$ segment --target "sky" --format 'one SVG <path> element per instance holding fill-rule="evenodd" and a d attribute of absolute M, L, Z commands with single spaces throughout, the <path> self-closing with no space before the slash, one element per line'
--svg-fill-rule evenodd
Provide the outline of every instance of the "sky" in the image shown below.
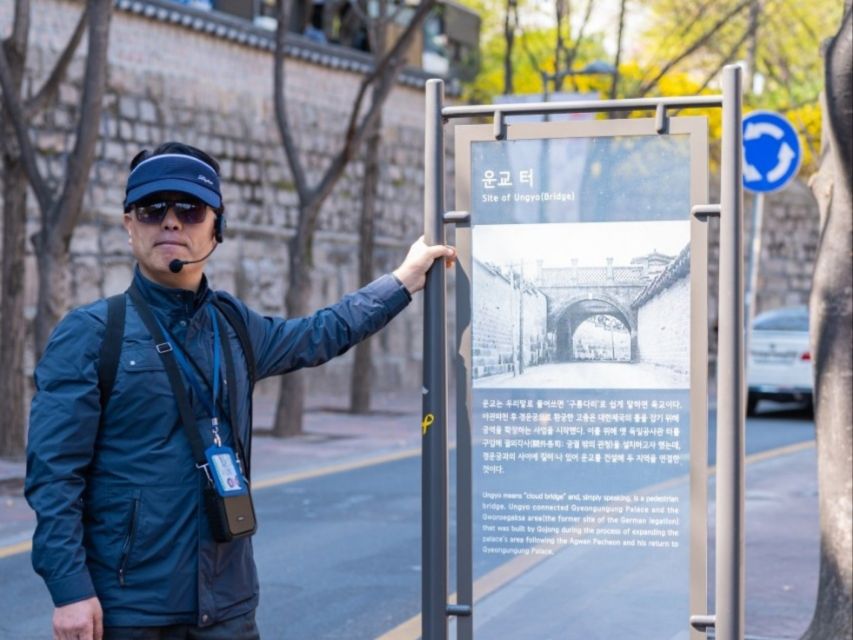
<path fill-rule="evenodd" d="M 629 265 L 631 259 L 655 251 L 672 256 L 677 255 L 689 241 L 690 221 L 678 221 L 616 222 L 590 223 L 486 225 L 475 226 L 472 231 L 474 257 L 481 261 L 499 265 L 524 261 L 525 265 L 535 266 L 538 260 L 543 260 L 543 266 L 569 266 L 571 258 L 577 258 L 579 266 L 604 266 L 608 257 L 614 257 L 614 265 Z"/>

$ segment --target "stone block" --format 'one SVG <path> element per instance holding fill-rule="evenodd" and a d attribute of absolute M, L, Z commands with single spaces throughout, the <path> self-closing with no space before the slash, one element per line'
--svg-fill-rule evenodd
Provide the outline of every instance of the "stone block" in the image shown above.
<path fill-rule="evenodd" d="M 78 87 L 66 81 L 60 83 L 58 90 L 58 102 L 62 105 L 70 106 L 75 109 L 79 108 L 81 97 L 81 93 Z"/>
<path fill-rule="evenodd" d="M 74 258 L 72 263 L 73 285 L 72 290 L 73 302 L 73 306 L 78 306 L 87 304 L 101 298 L 101 271 L 99 261 L 96 256 Z"/>
<path fill-rule="evenodd" d="M 151 124 L 158 122 L 158 115 L 156 105 L 150 100 L 140 100 L 138 104 L 138 117 L 143 122 Z"/>
<path fill-rule="evenodd" d="M 247 177 L 250 181 L 255 182 L 260 181 L 261 177 L 260 167 L 257 162 L 254 161 L 246 163 Z"/>
<path fill-rule="evenodd" d="M 105 262 L 103 276 L 103 296 L 107 297 L 125 291 L 132 281 L 133 275 L 133 262 L 129 258 L 128 260 L 119 262 Z"/>
<path fill-rule="evenodd" d="M 135 97 L 129 95 L 119 96 L 118 105 L 118 115 L 122 118 L 127 120 L 134 121 L 138 119 L 139 115 L 138 103 Z"/>
<path fill-rule="evenodd" d="M 208 146 L 206 150 L 218 160 L 220 156 L 224 153 L 225 147 L 222 139 L 212 135 L 209 139 Z"/>
<path fill-rule="evenodd" d="M 98 230 L 96 226 L 87 224 L 83 225 L 78 224 L 72 235 L 70 248 L 71 254 L 81 254 L 96 255 L 99 253 Z"/>
<path fill-rule="evenodd" d="M 151 143 L 151 137 L 149 131 L 149 127 L 144 124 L 140 122 L 134 122 L 134 140 L 141 145 L 147 145 Z"/>
<path fill-rule="evenodd" d="M 129 162 L 128 154 L 124 146 L 120 143 L 109 139 L 105 144 L 102 156 L 108 160 L 112 161 L 118 164 L 128 161 Z"/>
<path fill-rule="evenodd" d="M 118 133 L 117 137 L 122 140 L 127 141 L 134 141 L 134 130 L 132 122 L 128 120 L 118 120 Z"/>
<path fill-rule="evenodd" d="M 43 131 L 38 134 L 36 145 L 40 152 L 49 155 L 55 155 L 65 152 L 65 136 L 63 132 L 59 131 L 50 131 L 52 132 Z"/>
<path fill-rule="evenodd" d="M 121 226 L 107 228 L 102 230 L 99 236 L 100 240 L 100 252 L 105 256 L 129 256 L 131 253 L 127 231 Z"/>
<path fill-rule="evenodd" d="M 59 130 L 70 130 L 73 125 L 71 113 L 69 109 L 61 107 L 57 107 L 52 113 L 54 124 Z"/>

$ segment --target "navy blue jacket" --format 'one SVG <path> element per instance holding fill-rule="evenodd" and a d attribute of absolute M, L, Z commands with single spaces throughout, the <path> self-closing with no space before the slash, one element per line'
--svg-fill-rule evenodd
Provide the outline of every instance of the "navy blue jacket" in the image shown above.
<path fill-rule="evenodd" d="M 107 626 L 157 626 L 182 623 L 207 625 L 248 612 L 258 605 L 258 584 L 250 537 L 219 544 L 212 539 L 202 502 L 203 476 L 198 470 L 160 357 L 132 302 L 128 298 L 124 337 L 114 388 L 102 417 L 99 397 L 97 363 L 106 323 L 105 299 L 72 311 L 58 324 L 35 371 L 36 389 L 30 415 L 25 496 L 38 517 L 32 556 L 34 568 L 43 578 L 57 607 L 98 595 Z M 232 297 L 245 320 L 254 350 L 258 379 L 324 363 L 383 327 L 409 303 L 410 295 L 395 277 L 387 275 L 308 317 L 288 320 L 261 316 Z M 212 368 L 213 330 L 207 308 L 212 295 L 204 279 L 198 293 L 162 287 L 144 278 L 137 269 L 134 280 L 162 324 L 207 372 Z M 247 368 L 236 333 L 220 315 L 219 327 L 227 330 L 235 362 L 238 427 L 244 444 L 250 444 L 250 395 Z M 211 443 L 210 416 L 189 385 L 185 385 L 206 446 Z M 228 423 L 219 428 L 227 444 L 235 445 Z M 222 400 L 230 415 L 225 392 Z"/>

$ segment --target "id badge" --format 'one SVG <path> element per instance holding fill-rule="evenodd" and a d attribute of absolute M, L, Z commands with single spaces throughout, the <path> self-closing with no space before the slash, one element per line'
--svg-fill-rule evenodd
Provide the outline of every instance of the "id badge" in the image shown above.
<path fill-rule="evenodd" d="M 205 452 L 206 457 L 213 480 L 218 493 L 223 497 L 239 496 L 248 493 L 248 489 L 242 475 L 233 450 L 229 446 L 213 446 L 208 448 Z"/>

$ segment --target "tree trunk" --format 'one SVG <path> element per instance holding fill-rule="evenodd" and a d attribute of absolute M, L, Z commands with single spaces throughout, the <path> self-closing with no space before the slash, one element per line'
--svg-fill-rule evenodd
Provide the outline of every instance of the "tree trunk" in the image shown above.
<path fill-rule="evenodd" d="M 25 442 L 25 388 L 24 349 L 27 325 L 24 313 L 25 283 L 26 225 L 27 184 L 26 175 L 12 125 L 5 109 L 0 109 L 0 123 L 2 158 L 3 222 L 2 257 L 2 299 L 0 303 L 0 359 L 4 373 L 0 378 L 0 413 L 3 417 L 3 427 L 0 431 L 0 456 L 17 457 L 23 454 Z M 10 68 L 10 74 L 14 89 L 20 95 L 27 47 L 29 8 L 18 5 L 13 33 L 2 43 Z"/>
<path fill-rule="evenodd" d="M 36 362 L 41 358 L 51 332 L 62 317 L 68 307 L 70 289 L 69 258 L 68 247 L 60 240 L 50 237 L 50 229 L 36 234 L 33 238 L 38 270 L 38 289 L 36 313 L 34 324 L 34 345 Z"/>
<path fill-rule="evenodd" d="M 811 183 L 821 210 L 821 231 L 810 302 L 813 359 L 815 370 L 815 407 L 821 540 L 818 594 L 813 620 L 802 639 L 850 638 L 853 633 L 853 404 L 853 353 L 853 265 L 851 261 L 853 226 L 851 187 L 851 156 L 853 152 L 853 99 L 851 87 L 853 25 L 848 1 L 841 29 L 830 43 L 826 53 L 826 96 L 824 106 L 824 151 L 820 170 Z"/>
<path fill-rule="evenodd" d="M 626 6 L 627 0 L 621 0 L 620 4 L 617 35 L 617 45 L 614 63 L 614 68 L 611 80 L 609 95 L 610 100 L 616 99 L 618 92 L 619 77 L 620 77 L 619 67 L 621 63 Z M 616 112 L 611 111 L 607 114 L 609 118 L 617 117 Z"/>
<path fill-rule="evenodd" d="M 373 280 L 374 272 L 375 234 L 375 220 L 380 174 L 380 157 L 382 117 L 381 111 L 367 138 L 361 215 L 359 230 L 359 284 L 363 286 Z M 373 380 L 372 337 L 361 342 L 355 347 L 354 362 L 351 376 L 350 395 L 350 413 L 365 414 L 370 411 L 370 397 Z"/>
<path fill-rule="evenodd" d="M 3 238 L 2 261 L 2 304 L 0 308 L 0 360 L 3 364 L 3 374 L 0 378 L 0 413 L 3 417 L 4 428 L 0 432 L 0 456 L 18 457 L 23 453 L 25 441 L 25 413 L 24 409 L 25 395 L 24 347 L 26 340 L 26 320 L 24 314 L 25 255 L 26 247 L 26 176 L 19 159 L 5 153 L 3 164 Z"/>
<path fill-rule="evenodd" d="M 284 89 L 286 36 L 290 3 L 285 0 L 277 0 L 278 23 L 273 70 L 274 102 L 277 126 L 299 198 L 299 220 L 294 238 L 291 242 L 289 284 L 285 302 L 287 312 L 291 317 L 307 315 L 310 288 L 311 246 L 320 208 L 332 191 L 367 134 L 371 124 L 378 115 L 404 65 L 406 51 L 413 41 L 429 11 L 435 6 L 435 0 L 420 0 L 406 27 L 387 50 L 380 48 L 375 53 L 375 67 L 364 77 L 352 106 L 345 131 L 343 146 L 332 158 L 314 187 L 309 184 L 288 120 Z M 305 383 L 300 373 L 290 373 L 282 379 L 273 435 L 284 436 L 301 433 L 305 391 Z M 373 89 L 371 105 L 363 110 L 363 100 L 371 86 Z"/>
<path fill-rule="evenodd" d="M 507 0 L 504 26 L 505 48 L 503 64 L 504 66 L 504 95 L 511 95 L 514 93 L 513 70 L 513 62 L 512 58 L 514 46 L 516 13 L 517 9 L 517 0 Z"/>
<path fill-rule="evenodd" d="M 306 228 L 314 217 L 312 209 L 300 206 L 299 221 L 296 235 L 290 240 L 288 283 L 288 287 L 285 297 L 285 310 L 288 318 L 296 318 L 308 315 L 310 298 L 313 229 Z M 277 437 L 284 437 L 297 435 L 303 432 L 303 419 L 306 385 L 304 372 L 295 371 L 282 376 L 279 390 L 279 394 L 272 434 Z"/>

